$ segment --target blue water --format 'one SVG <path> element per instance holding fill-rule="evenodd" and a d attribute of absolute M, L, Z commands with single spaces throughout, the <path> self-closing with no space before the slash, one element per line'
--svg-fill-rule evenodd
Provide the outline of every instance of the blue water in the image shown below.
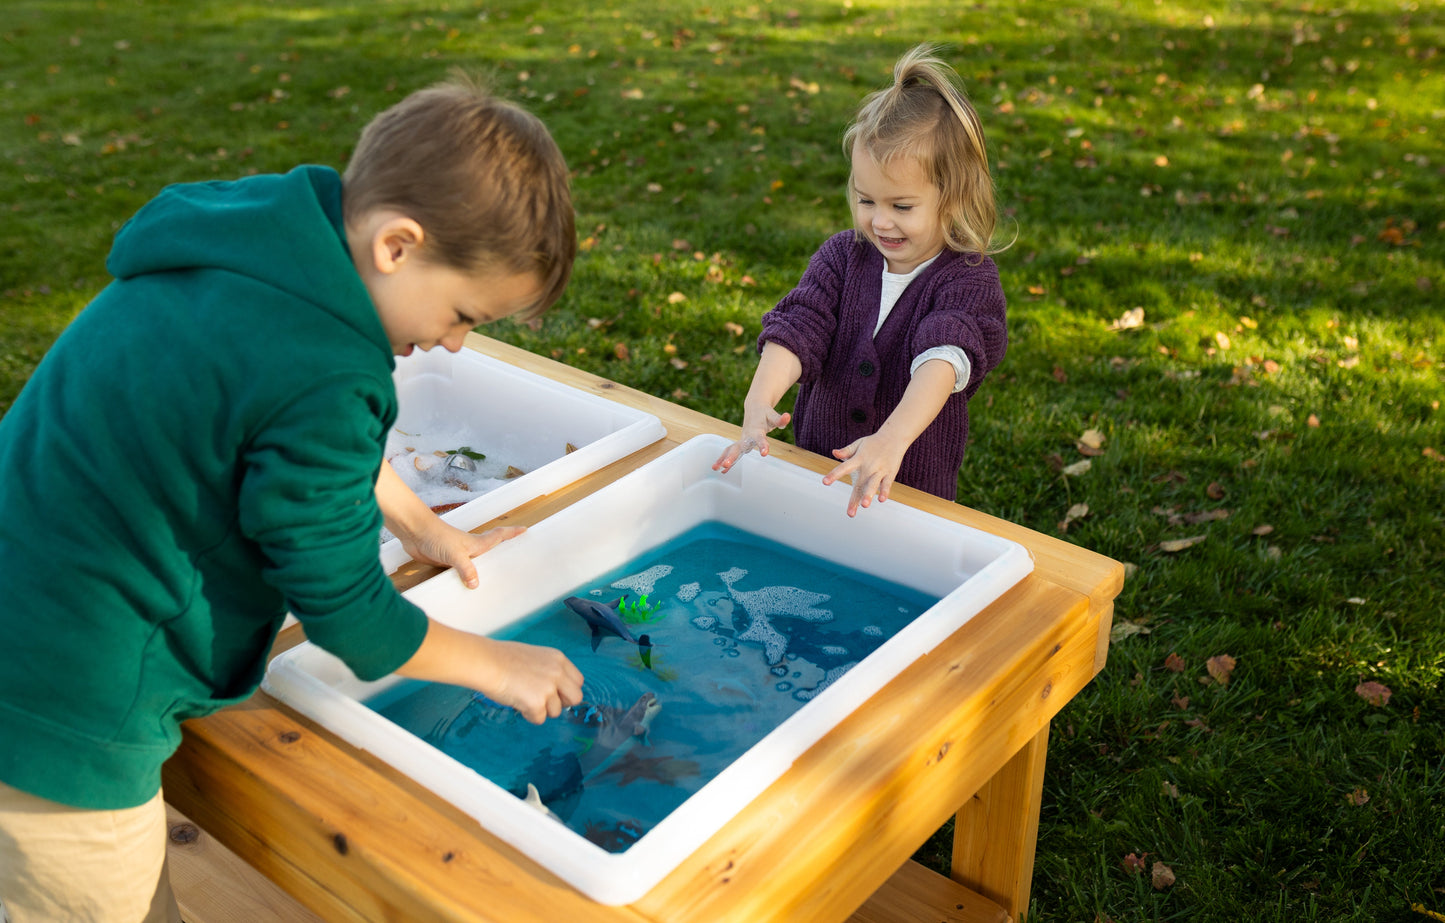
<path fill-rule="evenodd" d="M 890 584 L 725 525 L 708 522 L 567 594 L 608 603 L 625 596 L 626 605 L 649 609 L 641 623 L 628 622 L 634 636 L 650 635 L 652 670 L 643 666 L 637 645 L 610 634 L 592 651 L 590 627 L 559 598 L 493 636 L 560 648 L 585 674 L 584 702 L 537 728 L 517 713 L 465 688 L 407 680 L 368 700 L 366 705 L 521 798 L 533 783 L 543 803 L 569 827 L 605 849 L 620 853 L 774 728 L 938 600 L 909 588 Z M 643 734 L 622 717 L 650 692 L 657 707 Z"/>

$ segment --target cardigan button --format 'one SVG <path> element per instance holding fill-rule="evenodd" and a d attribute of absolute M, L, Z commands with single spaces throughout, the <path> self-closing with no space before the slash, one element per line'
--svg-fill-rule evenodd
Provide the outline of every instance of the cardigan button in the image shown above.
<path fill-rule="evenodd" d="M 866 413 L 860 409 L 853 409 L 850 414 L 852 421 L 860 424 L 866 421 L 867 417 Z"/>
<path fill-rule="evenodd" d="M 868 377 L 872 375 L 875 369 L 872 362 L 864 359 L 858 366 L 858 371 L 862 377 Z"/>

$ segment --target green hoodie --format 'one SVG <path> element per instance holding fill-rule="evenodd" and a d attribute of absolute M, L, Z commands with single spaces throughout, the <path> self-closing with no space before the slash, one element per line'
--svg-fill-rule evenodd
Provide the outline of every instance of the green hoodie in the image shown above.
<path fill-rule="evenodd" d="M 161 765 L 180 743 L 180 723 L 250 696 L 261 678 L 267 653 L 288 607 L 302 622 L 309 639 L 336 654 L 362 679 L 382 677 L 410 659 L 426 633 L 426 617 L 396 592 L 378 562 L 380 514 L 372 492 L 396 406 L 388 339 L 345 245 L 339 175 L 312 165 L 284 174 L 168 187 L 121 228 L 106 266 L 115 278 L 56 340 L 0 426 L 0 781 L 44 798 L 84 808 L 115 809 L 141 804 L 158 791 Z"/>

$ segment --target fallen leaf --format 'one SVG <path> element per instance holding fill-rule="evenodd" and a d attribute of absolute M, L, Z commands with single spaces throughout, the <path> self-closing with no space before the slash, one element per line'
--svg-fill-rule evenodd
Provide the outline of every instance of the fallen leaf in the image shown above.
<path fill-rule="evenodd" d="M 1176 876 L 1170 867 L 1159 861 L 1155 861 L 1151 869 L 1151 879 L 1152 887 L 1156 890 L 1166 890 L 1176 882 Z"/>
<path fill-rule="evenodd" d="M 1164 665 L 1167 670 L 1176 673 L 1184 672 L 1186 668 L 1185 662 L 1177 653 L 1171 652 L 1166 658 Z"/>
<path fill-rule="evenodd" d="M 1190 702 L 1190 697 L 1184 696 L 1176 696 L 1171 699 L 1171 704 L 1177 709 L 1181 711 L 1187 710 Z"/>
<path fill-rule="evenodd" d="M 614 353 L 617 359 L 625 361 L 630 360 L 630 349 L 625 343 L 619 342 L 614 345 Z"/>
<path fill-rule="evenodd" d="M 1183 521 L 1191 525 L 1229 518 L 1231 510 L 1220 508 L 1215 509 L 1185 514 L 1181 517 Z"/>
<path fill-rule="evenodd" d="M 1225 488 L 1217 482 L 1211 482 L 1206 489 L 1206 495 L 1211 499 L 1218 500 L 1223 498 L 1226 494 Z"/>
<path fill-rule="evenodd" d="M 1274 526 L 1267 524 L 1262 524 L 1255 527 L 1251 530 L 1251 534 L 1258 536 L 1264 536 L 1270 534 L 1274 531 Z"/>
<path fill-rule="evenodd" d="M 1387 705 L 1393 693 L 1390 688 L 1376 681 L 1365 681 L 1357 685 L 1354 690 L 1356 694 L 1374 706 L 1381 707 Z"/>
<path fill-rule="evenodd" d="M 740 336 L 745 332 L 743 326 L 731 321 L 727 321 L 724 325 L 726 331 L 734 336 Z"/>
<path fill-rule="evenodd" d="M 1106 437 L 1102 432 L 1096 429 L 1088 429 L 1076 441 L 1076 449 L 1083 455 L 1096 457 L 1103 454 L 1103 447 Z"/>
<path fill-rule="evenodd" d="M 1215 341 L 1221 350 L 1229 350 L 1231 347 L 1231 339 L 1223 332 L 1216 332 L 1214 336 Z"/>
<path fill-rule="evenodd" d="M 1088 515 L 1089 511 L 1088 505 L 1084 503 L 1078 503 L 1072 505 L 1066 513 L 1065 517 L 1058 525 L 1059 530 L 1062 532 L 1066 531 L 1071 523 Z"/>
<path fill-rule="evenodd" d="M 1140 623 L 1127 620 L 1118 620 L 1113 623 L 1110 632 L 1110 642 L 1114 643 L 1135 635 L 1150 633 L 1150 629 Z"/>
<path fill-rule="evenodd" d="M 687 300 L 687 296 L 680 292 L 675 291 L 668 295 L 667 300 L 669 304 L 678 304 Z"/>
<path fill-rule="evenodd" d="M 1131 329 L 1143 326 L 1144 320 L 1144 307 L 1136 307 L 1127 311 L 1109 325 L 1109 330 L 1120 330 Z"/>
<path fill-rule="evenodd" d="M 1162 541 L 1159 546 L 1160 550 L 1171 553 L 1181 551 L 1187 549 L 1204 541 L 1208 537 L 1204 535 L 1199 535 L 1181 539 Z"/>
<path fill-rule="evenodd" d="M 1166 797 L 1177 800 L 1181 797 L 1177 785 L 1166 781 L 1162 783 L 1162 792 Z"/>
<path fill-rule="evenodd" d="M 1077 476 L 1086 473 L 1091 467 L 1091 460 L 1086 458 L 1060 469 L 1062 474 L 1069 476 Z"/>
<path fill-rule="evenodd" d="M 1230 681 L 1236 662 L 1235 658 L 1225 653 L 1211 658 L 1206 662 L 1206 667 L 1211 677 L 1221 685 L 1227 685 Z"/>
<path fill-rule="evenodd" d="M 1347 802 L 1354 806 L 1362 806 L 1370 801 L 1370 797 L 1366 789 L 1362 787 L 1356 787 L 1346 798 Z"/>
<path fill-rule="evenodd" d="M 1148 854 L 1147 852 L 1141 855 L 1137 855 L 1131 852 L 1121 860 L 1121 865 L 1125 872 L 1129 874 L 1137 874 L 1146 868 L 1145 858 Z"/>

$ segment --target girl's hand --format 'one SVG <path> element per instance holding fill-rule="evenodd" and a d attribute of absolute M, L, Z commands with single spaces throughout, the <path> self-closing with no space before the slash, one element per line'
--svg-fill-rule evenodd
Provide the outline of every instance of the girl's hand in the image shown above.
<path fill-rule="evenodd" d="M 789 413 L 778 414 L 773 407 L 763 407 L 755 410 L 746 408 L 742 430 L 742 438 L 728 447 L 712 466 L 715 471 L 728 472 L 741 456 L 756 449 L 761 456 L 768 456 L 770 448 L 766 434 L 771 431 L 786 426 L 792 417 Z"/>
<path fill-rule="evenodd" d="M 398 535 L 404 550 L 416 561 L 443 567 L 453 567 L 468 588 L 476 588 L 479 583 L 473 558 L 488 551 L 503 541 L 517 537 L 526 531 L 524 526 L 498 527 L 479 534 L 466 532 L 433 515 L 415 531 Z"/>
<path fill-rule="evenodd" d="M 847 508 L 847 516 L 854 517 L 860 507 L 869 508 L 875 497 L 880 502 L 886 501 L 908 445 L 899 447 L 879 433 L 860 439 L 843 448 L 834 450 L 833 455 L 842 462 L 824 476 L 823 483 L 829 485 L 842 478 L 851 475 L 852 491 Z"/>

